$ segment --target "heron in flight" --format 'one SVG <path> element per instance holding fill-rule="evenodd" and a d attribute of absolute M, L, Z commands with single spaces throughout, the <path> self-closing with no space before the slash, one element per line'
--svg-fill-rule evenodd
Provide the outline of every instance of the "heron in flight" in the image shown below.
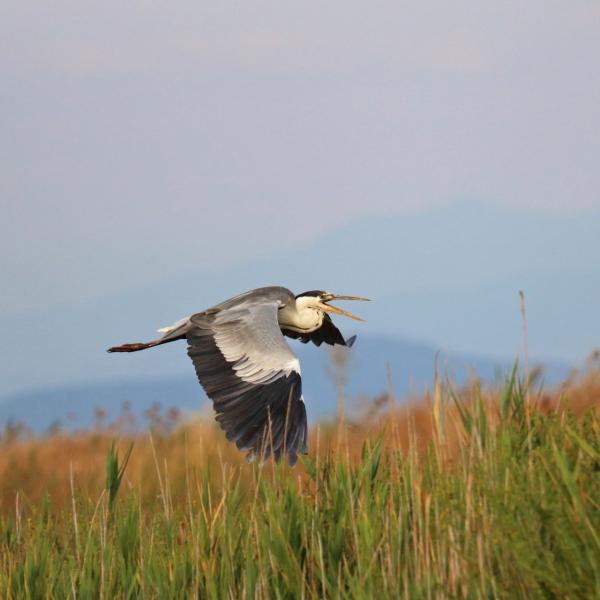
<path fill-rule="evenodd" d="M 272 454 L 277 461 L 285 453 L 291 466 L 296 463 L 298 453 L 307 453 L 307 423 L 302 391 L 299 361 L 286 342 L 284 336 L 306 343 L 352 346 L 357 336 L 345 340 L 327 313 L 342 315 L 360 321 L 364 320 L 328 303 L 334 300 L 369 300 L 365 298 L 335 295 L 319 290 L 308 291 L 296 296 L 285 287 L 265 287 L 249 291 L 159 330 L 163 335 L 159 339 L 145 343 L 132 343 L 111 347 L 108 352 L 134 352 L 179 340 L 188 340 L 188 354 L 192 360 L 198 378 L 206 393 L 213 402 L 217 420 L 229 439 L 241 450 L 247 452 L 248 461 L 258 456 L 265 460 Z"/>

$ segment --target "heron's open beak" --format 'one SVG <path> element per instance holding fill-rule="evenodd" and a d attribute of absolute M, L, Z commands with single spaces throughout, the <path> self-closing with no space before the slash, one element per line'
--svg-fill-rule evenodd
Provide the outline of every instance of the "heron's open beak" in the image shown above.
<path fill-rule="evenodd" d="M 329 294 L 326 294 L 320 297 L 320 306 L 324 311 L 345 316 L 358 321 L 364 321 L 364 319 L 350 313 L 339 308 L 332 306 L 327 303 L 333 300 L 342 300 L 365 301 L 370 301 L 366 298 L 349 296 L 345 296 Z"/>

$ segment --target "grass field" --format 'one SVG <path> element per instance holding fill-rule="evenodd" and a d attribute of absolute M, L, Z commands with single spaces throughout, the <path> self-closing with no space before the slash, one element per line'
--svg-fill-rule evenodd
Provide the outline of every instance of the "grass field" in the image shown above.
<path fill-rule="evenodd" d="M 525 388 L 514 376 L 499 390 L 481 389 L 477 383 L 455 393 L 447 386 L 437 385 L 430 396 L 404 409 L 392 406 L 370 422 L 324 425 L 311 431 L 310 452 L 294 470 L 285 465 L 248 465 L 210 421 L 200 421 L 134 438 L 123 437 L 111 448 L 114 431 L 101 430 L 66 436 L 58 434 L 41 439 L 2 439 L 0 465 L 0 598 L 596 598 L 600 596 L 600 419 L 595 408 L 600 398 L 600 370 L 594 365 L 552 394 Z"/>

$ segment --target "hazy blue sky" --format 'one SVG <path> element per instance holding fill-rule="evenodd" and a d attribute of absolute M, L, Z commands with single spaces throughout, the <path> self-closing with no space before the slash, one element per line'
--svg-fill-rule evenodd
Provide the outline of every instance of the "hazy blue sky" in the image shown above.
<path fill-rule="evenodd" d="M 600 207 L 600 5 L 591 1 L 405 2 L 63 2 L 29 3 L 4 0 L 0 13 L 0 170 L 1 312 L 8 314 L 83 300 L 160 280 L 166 274 L 210 263 L 229 264 L 309 239 L 367 215 L 435 207 L 467 198 L 542 211 L 569 212 Z"/>

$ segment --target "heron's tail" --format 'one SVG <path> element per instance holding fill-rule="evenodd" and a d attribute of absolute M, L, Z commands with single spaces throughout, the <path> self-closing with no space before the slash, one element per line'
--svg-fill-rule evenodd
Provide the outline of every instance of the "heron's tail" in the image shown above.
<path fill-rule="evenodd" d="M 161 339 L 145 343 L 130 343 L 112 347 L 106 351 L 110 353 L 117 352 L 134 352 L 147 349 L 153 347 L 157 346 L 162 344 L 169 343 L 176 340 L 185 339 L 186 335 L 181 335 L 176 337 L 162 338 Z"/>

